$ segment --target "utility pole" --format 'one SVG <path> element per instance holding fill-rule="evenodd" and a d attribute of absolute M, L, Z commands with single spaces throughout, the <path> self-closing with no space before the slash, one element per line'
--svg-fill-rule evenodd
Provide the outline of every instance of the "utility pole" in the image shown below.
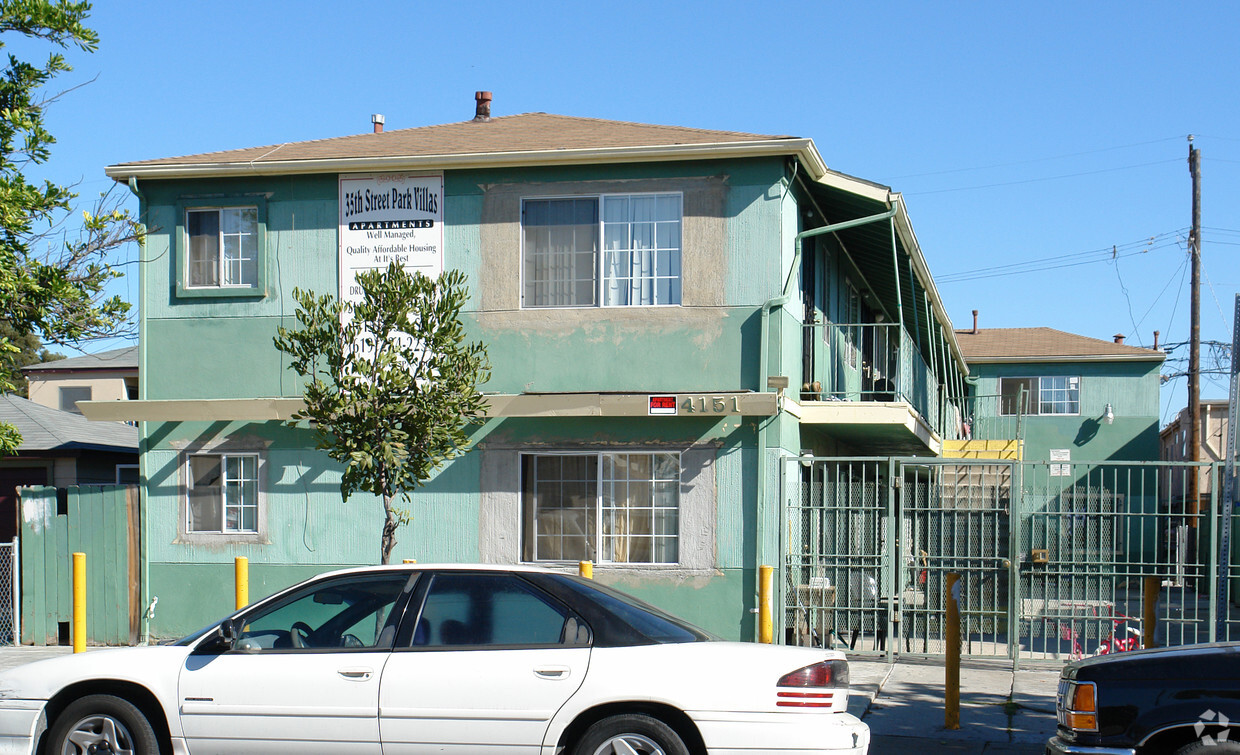
<path fill-rule="evenodd" d="M 1188 135 L 1189 153 L 1188 161 L 1192 184 L 1192 225 L 1189 237 L 1189 248 L 1191 259 L 1190 353 L 1188 370 L 1189 460 L 1195 462 L 1200 459 L 1200 289 L 1201 267 L 1200 244 L 1201 235 L 1200 218 L 1200 150 L 1193 147 L 1193 135 Z M 1189 502 L 1190 526 L 1196 529 L 1200 498 L 1200 471 L 1194 468 L 1189 478 Z"/>

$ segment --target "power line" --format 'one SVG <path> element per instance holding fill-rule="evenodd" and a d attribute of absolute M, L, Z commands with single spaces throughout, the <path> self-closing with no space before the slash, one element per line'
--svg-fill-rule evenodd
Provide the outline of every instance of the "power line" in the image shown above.
<path fill-rule="evenodd" d="M 1178 246 L 1177 242 L 1168 242 L 1126 254 L 1111 255 L 1111 250 L 1107 250 L 1106 256 L 1052 264 L 1036 264 L 1048 262 L 1045 260 L 1031 261 L 1020 269 L 1008 269 L 1019 265 L 1001 266 L 939 276 L 936 282 L 945 284 L 970 281 L 1068 268 L 1113 261 L 1127 257 L 1137 256 L 1173 246 Z M 1081 256 L 1086 256 L 1098 253 L 1085 253 Z M 1064 258 L 1051 258 L 1055 260 Z"/>
<path fill-rule="evenodd" d="M 943 193 L 1010 186 L 1051 181 L 1084 176 L 1095 175 L 1173 163 L 1181 163 L 1179 158 L 1138 164 L 1067 174 L 1005 182 L 913 192 L 902 192 L 906 196 L 920 196 Z"/>
<path fill-rule="evenodd" d="M 941 277 L 949 277 L 976 273 L 1002 270 L 1083 257 L 1094 255 L 1104 254 L 1111 258 L 1116 250 L 1127 250 L 1140 246 L 1147 246 L 1161 239 L 1171 236 L 1177 236 L 1188 229 L 1182 228 L 1173 231 L 1161 233 L 1130 242 L 1087 250 L 1003 265 L 983 267 L 951 273 Z"/>
<path fill-rule="evenodd" d="M 1092 150 L 1047 157 L 1029 159 L 983 166 L 948 169 L 944 170 L 894 176 L 888 180 L 894 180 L 977 171 L 1039 163 L 1078 157 L 1140 146 L 1144 146 L 1171 141 L 1178 141 L 1184 139 L 1184 134 L 1175 136 L 1125 145 L 1119 145 Z"/>

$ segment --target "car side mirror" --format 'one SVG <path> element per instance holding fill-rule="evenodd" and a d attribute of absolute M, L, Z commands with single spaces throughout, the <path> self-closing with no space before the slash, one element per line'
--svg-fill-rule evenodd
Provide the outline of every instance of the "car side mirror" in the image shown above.
<path fill-rule="evenodd" d="M 197 652 L 213 654 L 228 652 L 234 648 L 238 640 L 239 626 L 233 619 L 226 619 L 209 632 L 202 642 L 198 645 Z"/>
<path fill-rule="evenodd" d="M 225 645 L 230 649 L 234 646 L 239 637 L 239 633 L 237 623 L 232 619 L 225 619 L 219 626 L 219 634 L 221 643 Z"/>

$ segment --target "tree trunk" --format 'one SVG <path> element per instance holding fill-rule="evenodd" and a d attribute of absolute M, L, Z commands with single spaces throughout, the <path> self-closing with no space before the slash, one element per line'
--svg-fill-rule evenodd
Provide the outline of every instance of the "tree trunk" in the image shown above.
<path fill-rule="evenodd" d="M 390 557 L 396 543 L 396 532 L 398 525 L 392 506 L 392 495 L 384 494 L 383 500 L 385 515 L 385 520 L 382 533 L 381 564 L 386 565 L 390 563 Z"/>

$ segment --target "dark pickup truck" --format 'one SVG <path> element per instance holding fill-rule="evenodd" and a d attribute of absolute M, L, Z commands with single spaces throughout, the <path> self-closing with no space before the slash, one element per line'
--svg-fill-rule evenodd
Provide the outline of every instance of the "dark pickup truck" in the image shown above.
<path fill-rule="evenodd" d="M 1046 755 L 1090 754 L 1095 755 L 1171 755 L 1240 753 L 1240 643 L 1220 643 L 1128 652 L 1085 659 L 1066 665 L 1060 679 L 1057 701 L 1057 734 L 1046 743 Z"/>

